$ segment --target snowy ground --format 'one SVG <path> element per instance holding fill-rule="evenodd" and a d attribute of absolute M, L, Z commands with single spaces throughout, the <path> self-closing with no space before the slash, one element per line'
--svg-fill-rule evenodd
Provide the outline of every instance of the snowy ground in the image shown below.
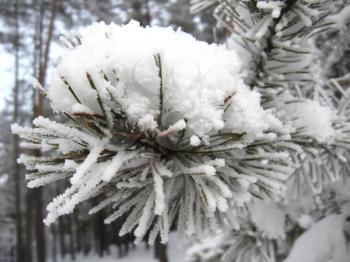
<path fill-rule="evenodd" d="M 78 255 L 77 258 L 74 262 L 133 262 L 157 262 L 153 255 L 153 247 L 148 250 L 145 249 L 144 245 L 140 244 L 135 250 L 131 250 L 128 257 L 122 258 L 118 258 L 117 251 L 118 250 L 111 248 L 111 255 L 107 257 L 101 258 L 94 254 L 95 255 L 84 256 Z M 168 246 L 168 252 L 169 262 L 183 262 L 185 255 L 185 248 L 180 246 L 179 242 L 175 234 L 170 234 L 170 238 Z M 60 260 L 60 262 L 72 262 L 72 259 L 63 259 L 65 260 Z"/>

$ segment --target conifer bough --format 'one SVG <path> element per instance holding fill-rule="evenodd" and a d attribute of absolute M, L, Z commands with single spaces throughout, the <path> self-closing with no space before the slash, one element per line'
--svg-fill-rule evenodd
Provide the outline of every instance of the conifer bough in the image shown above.
<path fill-rule="evenodd" d="M 264 110 L 260 105 L 260 94 L 244 84 L 241 69 L 241 63 L 235 51 L 229 51 L 223 47 L 198 41 L 188 34 L 168 28 L 142 27 L 135 21 L 123 26 L 112 24 L 97 23 L 86 29 L 80 38 L 65 40 L 68 50 L 53 74 L 47 92 L 53 111 L 69 117 L 62 124 L 40 116 L 35 119 L 33 128 L 22 127 L 14 124 L 11 129 L 25 140 L 21 145 L 27 148 L 36 148 L 46 152 L 44 156 L 22 155 L 19 160 L 28 170 L 28 187 L 38 187 L 63 179 L 69 180 L 70 186 L 60 195 L 54 198 L 47 208 L 48 212 L 45 223 L 50 224 L 62 215 L 71 213 L 78 204 L 95 197 L 102 201 L 89 212 L 94 213 L 106 207 L 110 213 L 104 222 L 109 223 L 126 214 L 126 219 L 120 231 L 120 235 L 133 231 L 138 240 L 147 237 L 152 244 L 159 233 L 163 243 L 167 242 L 170 227 L 175 224 L 181 235 L 200 234 L 203 229 L 225 224 L 238 226 L 239 210 L 254 197 L 269 197 L 278 198 L 285 190 L 284 181 L 293 170 L 287 153 L 274 149 L 274 142 L 289 138 L 288 132 L 270 110 Z"/>
<path fill-rule="evenodd" d="M 330 72 L 322 55 L 333 61 L 332 65 L 340 63 L 339 57 L 327 51 L 326 45 L 331 45 L 328 39 L 335 36 L 334 47 L 342 54 L 342 46 L 349 46 L 349 37 L 341 44 L 342 35 L 348 35 L 349 30 L 350 10 L 349 2 L 342 0 L 289 0 L 285 1 L 261 0 L 192 0 L 192 11 L 196 12 L 211 8 L 219 25 L 224 26 L 231 34 L 226 43 L 229 49 L 236 50 L 245 67 L 245 82 L 262 94 L 261 105 L 265 109 L 274 108 L 285 125 L 291 125 L 290 138 L 274 145 L 289 151 L 290 156 L 297 167 L 287 182 L 287 193 L 282 201 L 261 201 L 255 198 L 248 205 L 248 215 L 240 224 L 239 230 L 226 228 L 216 236 L 209 234 L 209 238 L 203 238 L 188 251 L 187 261 L 215 262 L 248 261 L 285 261 L 292 262 L 347 261 L 348 257 L 344 235 L 350 228 L 346 225 L 349 218 L 349 167 L 350 160 L 349 147 L 350 115 L 348 82 L 341 83 L 340 79 L 349 79 L 347 74 L 339 78 L 329 79 Z M 319 46 L 319 42 L 325 42 L 325 46 Z M 344 73 L 349 70 L 344 66 Z"/>

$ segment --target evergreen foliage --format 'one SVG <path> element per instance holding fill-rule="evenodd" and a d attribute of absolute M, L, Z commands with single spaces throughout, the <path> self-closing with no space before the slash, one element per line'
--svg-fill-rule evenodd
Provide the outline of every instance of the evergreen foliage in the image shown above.
<path fill-rule="evenodd" d="M 277 238 L 266 235 L 266 231 L 262 230 L 262 221 L 254 221 L 254 217 L 250 216 L 253 228 L 242 227 L 239 231 L 224 235 L 217 246 L 221 251 L 213 257 L 209 255 L 212 251 L 210 247 L 204 252 L 201 246 L 205 247 L 205 243 L 195 247 L 196 252 L 190 252 L 189 259 L 196 261 L 228 261 L 281 261 L 297 237 L 310 225 L 301 228 L 303 216 L 309 216 L 311 222 L 335 213 L 344 224 L 343 217 L 350 216 L 347 211 L 340 211 L 342 206 L 349 200 L 349 193 L 343 193 L 349 190 L 349 116 L 348 112 L 349 103 L 346 76 L 337 79 L 328 77 L 335 74 L 333 65 L 342 59 L 339 55 L 345 53 L 349 42 L 344 33 L 348 30 L 349 16 L 349 7 L 341 1 L 219 1 L 212 0 L 204 1 L 192 0 L 192 8 L 195 13 L 211 7 L 219 24 L 223 25 L 233 33 L 227 42 L 228 48 L 238 50 L 248 72 L 245 82 L 262 94 L 262 106 L 266 109 L 275 109 L 283 123 L 291 126 L 290 138 L 274 145 L 276 150 L 283 148 L 288 152 L 296 168 L 287 181 L 287 194 L 279 204 L 286 216 L 285 228 L 286 236 Z M 236 235 L 253 230 L 256 241 L 244 241 L 242 245 L 236 248 L 240 238 Z M 328 46 L 321 41 L 332 34 L 342 40 L 333 47 Z M 258 245 L 263 251 L 258 253 L 253 250 L 262 238 L 271 243 Z M 337 254 L 323 254 L 329 257 L 330 261 L 342 261 Z M 316 258 L 309 256 L 305 256 L 306 261 L 321 261 Z M 302 261 L 295 256 L 287 261 Z M 329 246 L 333 240 L 324 240 Z M 322 250 L 315 250 L 309 254 L 314 254 Z M 282 250 L 281 254 L 275 254 L 277 250 Z M 268 211 L 260 216 L 267 215 Z"/>
<path fill-rule="evenodd" d="M 139 240 L 148 235 L 149 242 L 153 243 L 159 233 L 163 243 L 167 241 L 170 227 L 175 224 L 182 235 L 200 234 L 208 226 L 215 229 L 216 225 L 237 224 L 237 211 L 254 197 L 280 197 L 286 188 L 284 182 L 293 169 L 287 154 L 274 148 L 274 142 L 290 137 L 279 121 L 269 110 L 263 110 L 259 104 L 259 94 L 248 89 L 241 79 L 235 54 L 223 48 L 197 41 L 180 31 L 175 32 L 170 29 L 142 28 L 134 22 L 122 27 L 112 25 L 96 24 L 80 39 L 73 39 L 67 42 L 71 55 L 65 58 L 55 73 L 47 94 L 54 109 L 68 116 L 66 123 L 60 123 L 41 117 L 34 119 L 34 129 L 12 125 L 13 132 L 25 139 L 21 146 L 49 152 L 44 156 L 21 156 L 19 161 L 24 164 L 29 172 L 26 177 L 29 187 L 38 187 L 63 179 L 69 179 L 71 186 L 47 206 L 49 213 L 45 221 L 48 225 L 62 215 L 71 213 L 78 204 L 95 197 L 102 196 L 103 201 L 89 212 L 94 213 L 106 207 L 111 207 L 111 213 L 104 222 L 109 224 L 124 215 L 128 216 L 118 234 L 123 235 L 132 231 Z M 134 52 L 138 46 L 137 36 L 143 41 L 142 52 Z M 207 70 L 208 74 L 195 75 L 198 66 L 200 72 Z M 214 89 L 217 80 L 221 82 L 221 88 Z M 97 53 L 92 53 L 96 46 L 102 49 Z M 146 39 L 159 39 L 159 44 L 155 43 Z M 195 70 L 189 75 L 186 70 Z M 116 48 L 110 49 L 111 42 Z M 44 88 L 38 87 L 46 94 Z"/>
<path fill-rule="evenodd" d="M 59 216 L 73 212 L 77 205 L 90 199 L 102 200 L 90 211 L 91 215 L 105 208 L 109 214 L 104 223 L 110 223 L 125 216 L 119 235 L 133 232 L 138 241 L 146 237 L 152 245 L 159 234 L 163 243 L 167 243 L 169 230 L 175 225 L 181 236 L 199 236 L 222 229 L 229 233 L 220 235 L 214 245 L 196 248 L 189 253 L 189 261 L 279 261 L 285 257 L 295 240 L 308 226 L 299 219 L 307 214 L 317 220 L 332 214 L 341 220 L 350 214 L 341 208 L 350 196 L 340 194 L 349 187 L 348 179 L 350 168 L 350 127 L 349 94 L 340 78 L 329 80 L 329 74 L 321 69 L 324 57 L 319 58 L 319 37 L 346 27 L 350 16 L 350 9 L 346 7 L 337 15 L 337 1 L 320 1 L 292 0 L 282 1 L 192 0 L 193 12 L 214 8 L 214 17 L 232 33 L 225 47 L 199 42 L 180 31 L 156 28 L 142 28 L 134 23 L 123 26 L 96 24 L 81 37 L 65 38 L 68 54 L 57 68 L 48 90 L 39 87 L 48 97 L 54 110 L 68 117 L 62 124 L 40 116 L 33 121 L 34 129 L 13 124 L 12 131 L 24 139 L 23 147 L 45 151 L 45 156 L 22 155 L 19 160 L 27 169 L 28 186 L 37 187 L 61 180 L 68 180 L 70 185 L 48 205 L 47 225 L 54 222 Z M 348 43 L 343 43 L 343 53 Z"/>

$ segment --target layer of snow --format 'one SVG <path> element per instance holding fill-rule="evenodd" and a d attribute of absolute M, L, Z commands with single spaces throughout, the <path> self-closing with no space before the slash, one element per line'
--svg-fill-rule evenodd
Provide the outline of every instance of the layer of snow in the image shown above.
<path fill-rule="evenodd" d="M 144 243 L 140 243 L 140 244 L 136 246 L 136 249 L 130 249 L 128 257 L 119 258 L 118 255 L 117 246 L 110 247 L 110 254 L 100 258 L 97 254 L 92 254 L 85 256 L 78 254 L 75 260 L 71 260 L 68 256 L 64 259 L 59 259 L 59 262 L 158 262 L 158 260 L 154 258 L 154 247 L 152 246 L 147 250 L 144 245 Z M 167 246 L 167 250 L 169 262 L 181 262 L 185 261 L 185 247 L 178 244 L 179 243 L 176 238 L 175 234 L 169 234 L 169 242 Z"/>
<path fill-rule="evenodd" d="M 190 145 L 193 146 L 198 146 L 201 144 L 201 140 L 197 137 L 199 136 L 193 135 L 192 135 L 190 139 Z"/>
<path fill-rule="evenodd" d="M 336 133 L 335 129 L 331 126 L 335 117 L 335 113 L 328 107 L 320 105 L 317 101 L 309 100 L 305 100 L 298 102 L 290 103 L 285 106 L 286 113 L 288 118 L 292 119 L 293 123 L 296 128 L 300 129 L 300 133 L 305 135 L 310 136 L 316 140 L 321 143 L 327 142 L 331 139 L 335 137 Z"/>
<path fill-rule="evenodd" d="M 87 28 L 82 34 L 81 40 L 82 44 L 69 49 L 63 57 L 52 78 L 48 91 L 48 96 L 55 111 L 74 112 L 80 111 L 102 114 L 111 109 L 115 111 L 123 110 L 129 119 L 137 123 L 143 129 L 165 128 L 170 127 L 179 130 L 179 126 L 173 126 L 180 119 L 187 119 L 187 129 L 201 138 L 214 131 L 221 130 L 236 132 L 245 132 L 249 134 L 259 134 L 268 129 L 280 128 L 281 124 L 275 117 L 260 107 L 260 95 L 255 91 L 251 91 L 243 82 L 241 72 L 241 62 L 234 50 L 227 50 L 225 47 L 198 41 L 188 34 L 168 28 L 149 27 L 143 28 L 137 22 L 133 21 L 126 25 L 120 26 L 113 24 L 97 23 Z M 160 87 L 162 85 L 164 112 L 160 112 Z M 163 127 L 158 127 L 157 122 L 160 113 L 163 113 L 162 119 L 166 120 Z M 95 86 L 90 84 L 87 74 L 89 74 Z M 185 126 L 180 121 L 181 129 Z M 102 100 L 102 107 L 98 101 Z"/>
<path fill-rule="evenodd" d="M 93 114 L 93 113 L 90 109 L 79 103 L 78 103 L 74 105 L 73 104 L 71 111 L 73 113 L 80 113 Z"/>
<path fill-rule="evenodd" d="M 314 222 L 314 220 L 310 215 L 306 214 L 302 214 L 298 219 L 298 221 L 297 221 L 300 227 L 302 227 L 304 229 L 308 229 Z"/>
<path fill-rule="evenodd" d="M 297 239 L 288 257 L 284 262 L 348 262 L 347 251 L 346 240 L 343 231 L 344 219 L 344 215 L 337 215 L 333 214 L 323 219 L 315 224 Z"/>
<path fill-rule="evenodd" d="M 334 22 L 339 29 L 344 28 L 348 22 L 348 21 L 350 18 L 350 6 L 346 6 L 338 13 L 330 17 L 330 20 Z"/>
<path fill-rule="evenodd" d="M 283 211 L 279 208 L 278 208 L 276 204 L 271 201 L 267 200 L 254 199 L 252 204 L 249 209 L 250 210 L 251 218 L 257 229 L 261 231 L 266 237 L 271 238 L 283 238 L 285 235 L 285 215 Z"/>
<path fill-rule="evenodd" d="M 198 261 L 199 257 L 208 261 L 212 261 L 210 260 L 217 257 L 217 256 L 221 255 L 223 251 L 222 248 L 222 244 L 223 244 L 225 240 L 225 236 L 224 235 L 219 233 L 219 234 L 208 237 L 203 238 L 197 243 L 193 245 L 188 249 L 186 253 L 186 257 L 185 261 L 188 262 L 194 262 Z"/>
<path fill-rule="evenodd" d="M 273 18 L 277 18 L 279 17 L 281 12 L 281 8 L 285 5 L 285 1 L 281 1 L 275 0 L 274 1 L 270 0 L 259 0 L 257 3 L 257 7 L 261 9 L 272 9 L 272 16 Z"/>

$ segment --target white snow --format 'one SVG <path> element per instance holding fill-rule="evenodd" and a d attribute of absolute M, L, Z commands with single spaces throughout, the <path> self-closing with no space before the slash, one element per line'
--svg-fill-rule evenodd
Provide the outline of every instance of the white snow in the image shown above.
<path fill-rule="evenodd" d="M 163 181 L 161 177 L 158 172 L 153 172 L 154 185 L 155 195 L 155 207 L 154 212 L 156 215 L 160 215 L 163 213 L 165 206 L 164 196 Z"/>
<path fill-rule="evenodd" d="M 266 200 L 254 199 L 249 209 L 250 210 L 251 218 L 257 228 L 267 237 L 272 239 L 277 238 L 283 238 L 285 234 L 285 225 L 284 227 L 285 219 L 285 215 L 283 211 L 274 203 L 270 200 Z"/>
<path fill-rule="evenodd" d="M 174 124 L 172 125 L 170 125 L 168 129 L 159 133 L 159 136 L 165 136 L 175 132 L 180 131 L 186 128 L 186 123 L 184 119 L 182 119 L 180 120 Z"/>
<path fill-rule="evenodd" d="M 196 147 L 194 146 L 199 146 L 201 144 L 201 140 L 197 137 L 199 136 L 193 135 L 190 137 L 190 145 Z"/>
<path fill-rule="evenodd" d="M 174 124 L 169 127 L 168 130 L 169 131 L 178 131 L 182 130 L 186 128 L 186 122 L 182 119 L 180 120 Z"/>
<path fill-rule="evenodd" d="M 199 257 L 205 259 L 209 260 L 214 258 L 221 254 L 223 252 L 222 247 L 223 242 L 224 244 L 225 238 L 224 234 L 220 233 L 218 234 L 200 239 L 200 241 L 189 248 L 186 253 L 186 257 L 185 261 L 188 262 L 196 262 Z"/>
<path fill-rule="evenodd" d="M 70 180 L 72 184 L 72 185 L 81 183 L 83 179 L 85 174 L 88 172 L 91 167 L 91 166 L 95 164 L 100 154 L 104 149 L 104 145 L 107 144 L 108 140 L 105 140 L 101 141 L 92 148 L 89 154 L 85 159 L 82 164 L 78 166 L 75 173 Z"/>
<path fill-rule="evenodd" d="M 219 167 L 224 167 L 225 165 L 225 159 L 221 159 L 217 158 L 216 159 L 208 161 L 207 164 L 212 165 Z"/>
<path fill-rule="evenodd" d="M 64 163 L 64 168 L 67 169 L 75 169 L 79 166 L 78 165 L 76 162 L 72 160 L 66 159 Z"/>
<path fill-rule="evenodd" d="M 141 239 L 146 233 L 146 232 L 148 229 L 147 225 L 148 225 L 152 217 L 153 209 L 155 202 L 155 194 L 150 194 L 147 199 L 143 209 L 142 212 L 138 225 L 135 230 L 134 233 L 135 236 L 139 239 Z"/>
<path fill-rule="evenodd" d="M 349 5 L 345 7 L 340 11 L 340 12 L 330 17 L 330 20 L 334 22 L 339 29 L 343 28 L 345 27 L 347 23 L 350 18 L 350 7 Z"/>
<path fill-rule="evenodd" d="M 77 103 L 73 105 L 71 111 L 73 113 L 82 113 L 93 114 L 93 113 L 90 109 L 83 105 L 79 103 Z"/>
<path fill-rule="evenodd" d="M 102 180 L 105 181 L 110 181 L 114 175 L 116 175 L 119 170 L 123 164 L 123 163 L 132 158 L 135 156 L 135 152 L 134 152 L 127 154 L 123 151 L 119 151 L 116 156 L 113 157 L 108 166 L 104 172 L 102 176 Z"/>
<path fill-rule="evenodd" d="M 303 229 L 307 229 L 311 227 L 310 226 L 314 223 L 314 219 L 309 215 L 307 214 L 303 214 L 298 218 L 298 222 L 299 226 L 303 228 Z"/>
<path fill-rule="evenodd" d="M 241 72 L 241 62 L 234 50 L 228 50 L 224 47 L 195 40 L 191 35 L 168 28 L 149 27 L 143 28 L 137 22 L 133 21 L 123 26 L 112 24 L 97 23 L 87 28 L 83 33 L 81 39 L 82 44 L 67 51 L 52 78 L 48 91 L 48 96 L 55 111 L 71 112 L 92 110 L 95 114 L 103 114 L 102 109 L 97 100 L 98 95 L 101 99 L 103 108 L 113 108 L 117 111 L 114 99 L 126 114 L 129 120 L 137 122 L 142 129 L 165 129 L 157 125 L 157 119 L 161 113 L 163 119 L 167 119 L 167 125 L 179 130 L 173 119 L 186 119 L 188 129 L 197 136 L 203 137 L 214 131 L 223 129 L 233 132 L 244 132 L 255 135 L 259 134 L 268 129 L 273 129 L 281 126 L 280 122 L 271 114 L 260 107 L 260 95 L 255 91 L 251 91 L 243 82 Z M 160 87 L 162 87 L 164 112 L 160 112 Z M 87 77 L 88 72 L 95 85 L 95 90 L 90 84 Z M 182 121 L 180 127 L 185 128 Z M 109 81 L 104 80 L 106 75 Z M 156 63 L 159 57 L 160 63 Z"/>
<path fill-rule="evenodd" d="M 153 116 L 150 114 L 145 114 L 145 115 L 139 118 L 137 124 L 138 122 L 138 126 L 142 129 L 140 130 L 155 129 L 158 125 L 156 121 L 155 121 Z"/>
<path fill-rule="evenodd" d="M 193 174 L 205 174 L 209 176 L 212 176 L 216 174 L 216 170 L 213 165 L 206 164 L 202 164 L 204 165 L 201 165 L 185 169 L 183 169 L 184 173 Z"/>
<path fill-rule="evenodd" d="M 321 143 L 325 143 L 328 142 L 335 137 L 336 133 L 335 129 L 331 126 L 335 118 L 335 114 L 329 107 L 320 105 L 319 102 L 307 99 L 309 100 L 300 101 L 288 104 L 284 106 L 288 118 L 292 119 L 294 127 L 301 129 L 300 133 L 311 137 Z"/>
<path fill-rule="evenodd" d="M 273 0 L 259 0 L 257 3 L 257 7 L 261 9 L 271 9 L 272 11 L 272 16 L 273 18 L 277 18 L 279 17 L 281 12 L 281 8 L 285 5 L 284 1 L 280 1 L 276 0 L 272 1 Z"/>
<path fill-rule="evenodd" d="M 128 256 L 120 258 L 118 256 L 118 251 L 116 246 L 110 246 L 110 254 L 100 258 L 97 254 L 89 254 L 85 256 L 79 253 L 74 261 L 67 256 L 67 258 L 57 260 L 60 262 L 158 262 L 158 260 L 154 258 L 154 247 L 152 246 L 147 250 L 145 247 L 143 242 L 142 242 L 136 246 L 136 249 L 130 249 Z M 167 246 L 167 250 L 169 262 L 184 262 L 185 260 L 186 246 L 182 243 L 176 238 L 176 234 L 170 232 L 169 237 L 169 241 Z"/>
<path fill-rule="evenodd" d="M 349 258 L 347 255 L 347 249 L 345 237 L 343 232 L 344 216 L 333 214 L 323 219 L 315 224 L 298 238 L 285 262 L 347 262 Z"/>

